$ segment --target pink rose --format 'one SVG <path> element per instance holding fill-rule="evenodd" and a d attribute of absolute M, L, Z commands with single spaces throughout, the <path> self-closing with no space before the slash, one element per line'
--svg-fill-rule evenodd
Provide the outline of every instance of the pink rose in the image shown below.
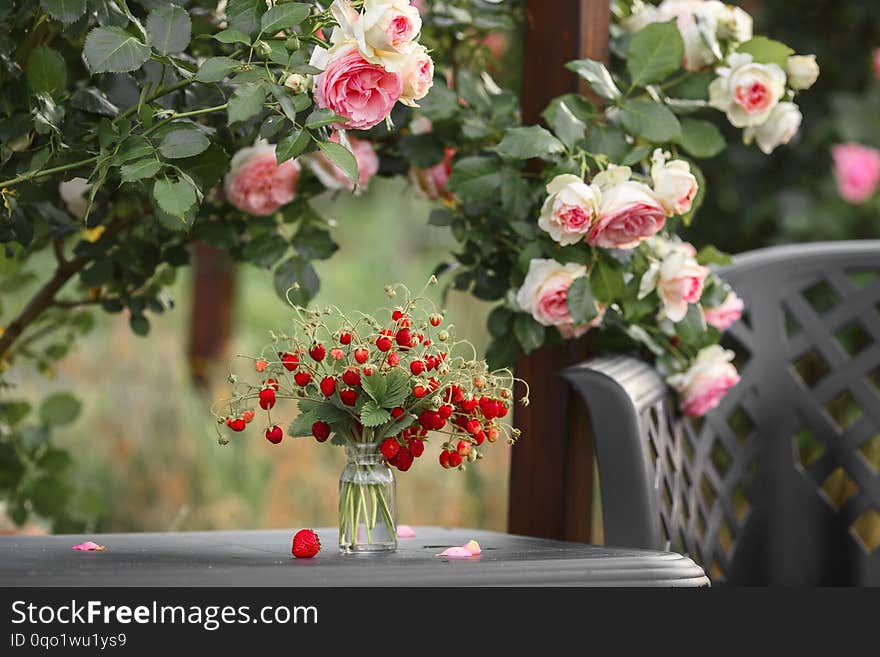
<path fill-rule="evenodd" d="M 337 114 L 348 119 L 341 127 L 352 129 L 366 129 L 376 125 L 386 118 L 403 92 L 403 81 L 399 74 L 385 70 L 382 66 L 371 64 L 362 57 L 356 46 L 352 45 L 339 50 L 329 62 L 326 69 L 315 79 L 315 104 L 321 108 L 329 108 Z"/>
<path fill-rule="evenodd" d="M 599 193 L 593 186 L 588 185 L 579 177 L 572 174 L 563 174 L 555 176 L 546 187 L 548 195 L 542 207 L 538 221 L 538 226 L 550 235 L 553 240 L 564 246 L 581 242 L 590 231 L 593 222 L 598 213 Z"/>
<path fill-rule="evenodd" d="M 452 160 L 456 152 L 454 148 L 446 147 L 444 159 L 440 162 L 427 169 L 411 168 L 411 176 L 414 182 L 429 199 L 435 200 L 452 198 L 452 194 L 447 189 L 448 183 L 452 168 Z"/>
<path fill-rule="evenodd" d="M 862 203 L 870 198 L 876 191 L 880 182 L 880 150 L 854 143 L 836 145 L 832 149 L 832 154 L 834 161 L 834 171 L 839 192 L 843 199 L 854 204 Z"/>
<path fill-rule="evenodd" d="M 327 189 L 346 189 L 354 192 L 355 185 L 338 166 L 333 163 L 321 152 L 317 152 L 306 160 L 309 168 Z M 370 141 L 355 138 L 349 135 L 348 141 L 358 165 L 358 187 L 362 190 L 367 189 L 370 181 L 379 170 L 379 159 Z M 334 132 L 330 139 L 331 142 L 339 143 L 339 132 Z"/>
<path fill-rule="evenodd" d="M 683 413 L 693 417 L 702 416 L 717 406 L 728 391 L 739 382 L 740 378 L 736 369 L 731 363 L 734 356 L 733 351 L 726 350 L 717 344 L 701 349 L 694 362 L 686 372 L 674 375 L 666 380 L 680 395 L 680 407 Z"/>
<path fill-rule="evenodd" d="M 653 263 L 640 281 L 639 298 L 643 298 L 656 289 L 662 305 L 662 314 L 674 323 L 682 321 L 686 316 L 689 304 L 698 303 L 702 295 L 705 280 L 709 273 L 708 268 L 700 265 L 689 255 L 690 250 L 683 245 L 673 249 L 658 262 Z"/>
<path fill-rule="evenodd" d="M 224 188 L 226 196 L 230 203 L 239 209 L 253 215 L 269 215 L 294 199 L 301 168 L 295 160 L 288 160 L 280 165 L 276 164 L 275 146 L 260 140 L 254 146 L 239 150 L 233 157 L 230 163 L 230 169 L 224 180 Z"/>
<path fill-rule="evenodd" d="M 744 306 L 743 300 L 734 292 L 730 291 L 719 306 L 704 309 L 704 316 L 707 324 L 714 327 L 720 331 L 725 331 L 736 322 L 740 320 Z"/>
<path fill-rule="evenodd" d="M 653 155 L 651 172 L 654 194 L 666 211 L 668 216 L 681 215 L 689 212 L 699 189 L 697 178 L 690 171 L 690 165 L 682 160 L 674 160 L 668 161 L 662 149 L 656 149 Z"/>
<path fill-rule="evenodd" d="M 424 98 L 428 93 L 433 84 L 434 66 L 432 59 L 424 46 L 417 46 L 407 58 L 402 70 L 403 84 L 403 90 L 400 100 L 405 104 L 413 106 L 417 100 Z"/>
<path fill-rule="evenodd" d="M 717 71 L 718 77 L 709 85 L 709 105 L 725 112 L 730 123 L 736 127 L 758 126 L 766 122 L 775 107 L 785 94 L 786 76 L 780 65 L 755 63 L 749 53 L 734 53 L 727 58 L 727 66 L 718 67 Z"/>
<path fill-rule="evenodd" d="M 593 223 L 587 235 L 587 242 L 592 245 L 607 248 L 633 248 L 662 229 L 666 219 L 666 212 L 649 187 L 641 183 L 627 180 L 612 187 L 602 193 L 598 219 Z"/>
<path fill-rule="evenodd" d="M 601 323 L 604 309 L 600 307 L 598 316 L 588 324 L 575 326 L 567 305 L 568 289 L 576 278 L 586 275 L 586 270 L 584 266 L 573 263 L 562 264 L 552 259 L 532 259 L 529 265 L 529 269 L 523 284 L 517 292 L 516 301 L 521 309 L 531 314 L 536 321 L 545 326 L 556 326 L 566 339 L 583 335 L 588 329 Z"/>

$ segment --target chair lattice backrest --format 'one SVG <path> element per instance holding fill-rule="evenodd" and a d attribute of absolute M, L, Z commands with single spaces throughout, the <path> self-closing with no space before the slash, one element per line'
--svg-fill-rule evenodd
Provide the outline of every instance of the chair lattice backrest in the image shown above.
<path fill-rule="evenodd" d="M 737 350 L 741 381 L 712 413 L 697 421 L 683 419 L 674 411 L 665 384 L 651 367 L 629 357 L 597 358 L 564 373 L 582 392 L 593 419 L 608 543 L 674 549 L 698 559 L 714 580 L 736 583 L 880 584 L 880 240 L 778 247 L 745 254 L 723 272 L 746 302 L 747 312 L 725 337 L 729 347 Z"/>

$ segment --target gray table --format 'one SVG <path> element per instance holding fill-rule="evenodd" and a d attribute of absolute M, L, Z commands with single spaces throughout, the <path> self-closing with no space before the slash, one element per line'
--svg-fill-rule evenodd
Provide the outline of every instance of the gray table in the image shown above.
<path fill-rule="evenodd" d="M 0 586 L 453 586 L 536 585 L 696 587 L 710 584 L 702 569 L 690 559 L 671 552 L 614 548 L 532 538 L 479 530 L 415 527 L 416 538 L 401 539 L 397 553 L 381 555 L 340 555 L 336 549 L 336 529 L 318 529 L 325 546 L 316 559 L 295 559 L 290 556 L 291 530 L 118 534 L 83 536 L 0 536 Z M 447 547 L 461 545 L 473 538 L 479 542 L 484 553 L 469 560 L 453 560 L 434 556 Z M 106 552 L 74 552 L 71 547 L 85 540 L 92 540 L 107 547 Z"/>

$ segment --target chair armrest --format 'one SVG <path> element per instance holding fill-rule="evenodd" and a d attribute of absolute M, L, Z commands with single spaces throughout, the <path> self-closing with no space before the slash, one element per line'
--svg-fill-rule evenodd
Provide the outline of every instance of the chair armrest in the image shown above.
<path fill-rule="evenodd" d="M 591 359 L 562 371 L 561 375 L 573 385 L 587 405 L 592 423 L 599 472 L 606 544 L 663 549 L 666 543 L 661 535 L 658 520 L 658 483 L 654 479 L 647 449 L 646 422 L 641 418 L 651 412 L 662 413 L 668 390 L 664 381 L 652 366 L 638 359 L 626 356 L 605 356 Z"/>

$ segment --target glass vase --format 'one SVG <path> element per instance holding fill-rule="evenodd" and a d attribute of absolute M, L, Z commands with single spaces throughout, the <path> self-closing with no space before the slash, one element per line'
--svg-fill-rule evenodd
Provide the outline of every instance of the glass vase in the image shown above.
<path fill-rule="evenodd" d="M 366 553 L 395 551 L 397 546 L 396 485 L 393 473 L 380 452 L 378 443 L 357 443 L 346 446 L 348 461 L 339 480 L 339 546 L 342 553 Z"/>

